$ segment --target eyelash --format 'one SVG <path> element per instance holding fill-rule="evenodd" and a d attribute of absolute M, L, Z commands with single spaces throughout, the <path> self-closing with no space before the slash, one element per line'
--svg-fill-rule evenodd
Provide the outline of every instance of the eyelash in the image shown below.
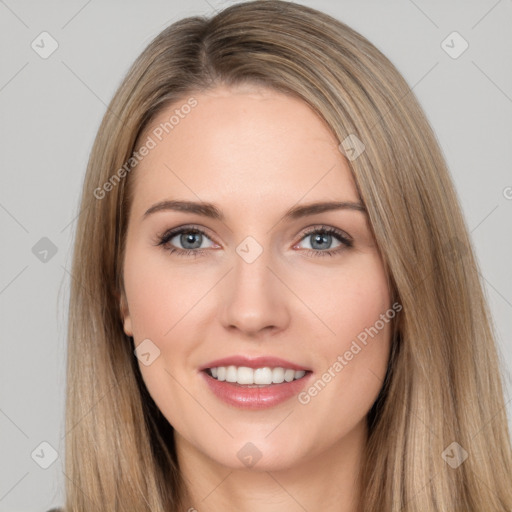
<path fill-rule="evenodd" d="M 155 246 L 161 246 L 170 254 L 175 254 L 180 257 L 198 257 L 208 250 L 206 249 L 180 249 L 167 246 L 168 242 L 177 235 L 185 233 L 201 234 L 209 238 L 206 232 L 199 228 L 194 226 L 186 226 L 170 230 L 157 237 Z M 311 249 L 306 249 L 307 253 L 315 257 L 333 256 L 349 248 L 353 247 L 353 241 L 343 231 L 327 226 L 315 226 L 307 231 L 301 238 L 300 241 L 313 234 L 325 234 L 333 236 L 343 244 L 340 247 L 323 251 Z"/>

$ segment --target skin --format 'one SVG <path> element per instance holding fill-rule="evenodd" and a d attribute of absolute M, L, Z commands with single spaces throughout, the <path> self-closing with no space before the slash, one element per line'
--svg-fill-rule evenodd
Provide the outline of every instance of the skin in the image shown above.
<path fill-rule="evenodd" d="M 129 179 L 134 179 L 134 200 L 130 210 L 124 266 L 125 296 L 120 300 L 125 332 L 137 345 L 149 338 L 161 353 L 148 367 L 138 361 L 144 382 L 158 407 L 174 428 L 179 465 L 188 487 L 183 503 L 200 511 L 233 510 L 248 511 L 356 511 L 359 470 L 367 433 L 365 418 L 382 386 L 390 351 L 391 323 L 387 323 L 308 404 L 303 405 L 294 397 L 275 407 L 256 411 L 238 409 L 219 400 L 204 383 L 197 369 L 212 360 L 236 354 L 277 356 L 311 368 L 316 381 L 351 345 L 359 333 L 371 326 L 391 307 L 387 276 L 364 212 L 348 210 L 330 211 L 290 221 L 279 221 L 287 209 L 295 205 L 321 201 L 360 201 L 348 164 L 338 147 L 337 139 L 318 116 L 301 100 L 259 87 L 246 85 L 235 88 L 221 87 L 194 95 L 199 104 L 141 161 Z M 145 211 L 156 202 L 172 199 L 213 202 L 225 213 L 225 222 L 186 212 L 161 211 L 142 218 Z M 178 234 L 167 247 L 157 245 L 158 236 L 172 228 L 193 224 L 208 233 L 198 240 L 205 252 L 197 257 L 169 254 L 168 247 L 188 248 Z M 352 236 L 353 245 L 332 256 L 316 257 L 310 253 L 344 247 L 335 237 L 315 247 L 315 235 L 303 236 L 307 227 L 335 227 Z M 249 265 L 235 250 L 247 236 L 252 236 L 264 251 Z M 250 469 L 236 455 L 250 441 L 261 452 L 261 459 Z M 142 140 L 186 101 L 168 107 L 155 118 Z"/>

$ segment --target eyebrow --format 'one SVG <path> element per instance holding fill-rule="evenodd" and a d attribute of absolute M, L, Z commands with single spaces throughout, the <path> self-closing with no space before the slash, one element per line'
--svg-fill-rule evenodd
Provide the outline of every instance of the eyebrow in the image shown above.
<path fill-rule="evenodd" d="M 150 207 L 143 215 L 142 220 L 157 212 L 166 211 L 174 211 L 191 213 L 203 216 L 224 222 L 225 217 L 221 210 L 213 203 L 203 202 L 197 202 L 178 200 L 166 200 L 157 203 Z M 366 209 L 360 202 L 344 201 L 331 201 L 329 202 L 320 202 L 294 206 L 287 211 L 282 218 L 284 220 L 294 220 L 311 215 L 318 214 L 329 211 L 344 210 L 348 210 L 357 211 L 365 213 Z"/>

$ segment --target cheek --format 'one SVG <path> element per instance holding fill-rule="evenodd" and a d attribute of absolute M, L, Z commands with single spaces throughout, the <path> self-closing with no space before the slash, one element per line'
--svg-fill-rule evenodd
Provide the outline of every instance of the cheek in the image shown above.
<path fill-rule="evenodd" d="M 302 285 L 303 295 L 308 297 L 307 301 L 310 308 L 319 320 L 319 338 L 326 347 L 331 347 L 331 351 L 326 348 L 326 353 L 342 349 L 367 328 L 372 327 L 391 306 L 387 278 L 382 264 L 377 254 L 357 254 L 341 268 L 329 273 L 316 274 L 303 281 Z M 384 326 L 379 321 L 379 330 L 383 330 Z M 313 288 L 311 283 L 316 284 Z"/>
<path fill-rule="evenodd" d="M 386 275 L 378 255 L 368 255 L 360 259 L 344 272 L 334 273 L 329 282 L 331 292 L 320 299 L 317 294 L 313 295 L 312 309 L 315 308 L 322 321 L 329 329 L 320 326 L 325 334 L 317 337 L 315 345 L 318 351 L 319 373 L 317 377 L 320 381 L 306 392 L 301 403 L 315 402 L 314 407 L 324 411 L 332 411 L 332 404 L 337 403 L 342 405 L 334 415 L 340 419 L 349 410 L 353 418 L 362 417 L 369 409 L 382 386 L 387 367 L 391 342 L 393 320 L 396 314 L 391 304 Z"/>
<path fill-rule="evenodd" d="M 124 271 L 125 288 L 128 299 L 134 338 L 136 346 L 148 338 L 153 343 L 146 346 L 151 354 L 151 364 L 145 365 L 142 360 L 138 362 L 142 377 L 149 392 L 155 402 L 173 426 L 180 425 L 189 413 L 201 414 L 192 407 L 190 396 L 180 383 L 185 382 L 191 369 L 188 364 L 191 352 L 195 349 L 196 343 L 190 343 L 191 338 L 190 326 L 197 324 L 200 308 L 195 307 L 211 285 L 198 271 L 185 264 L 181 268 L 172 267 L 163 250 L 149 250 L 134 246 L 127 254 Z M 181 416 L 177 418 L 171 416 L 173 411 L 181 411 Z"/>
<path fill-rule="evenodd" d="M 197 274 L 183 268 L 183 272 L 178 268 L 171 268 L 170 262 L 166 260 L 165 250 L 158 248 L 153 248 L 149 251 L 134 246 L 126 256 L 124 276 L 125 286 L 135 339 L 140 340 L 148 338 L 162 341 L 170 336 L 169 332 L 193 307 L 204 293 L 201 284 L 202 280 Z"/>

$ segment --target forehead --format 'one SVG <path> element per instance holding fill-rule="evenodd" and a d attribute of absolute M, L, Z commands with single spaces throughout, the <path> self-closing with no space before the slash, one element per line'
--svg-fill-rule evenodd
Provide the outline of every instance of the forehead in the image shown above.
<path fill-rule="evenodd" d="M 338 149 L 338 141 L 322 119 L 303 100 L 268 89 L 252 86 L 239 86 L 235 88 L 220 87 L 210 91 L 192 94 L 161 111 L 146 130 L 140 141 L 140 145 L 152 138 L 154 146 L 133 171 L 134 198 L 133 209 L 141 210 L 150 203 L 165 199 L 176 198 L 208 201 L 242 207 L 247 210 L 261 211 L 270 208 L 285 208 L 300 201 L 327 200 L 358 200 L 357 192 L 347 161 Z M 190 103 L 190 98 L 195 99 L 195 107 L 183 108 Z"/>

